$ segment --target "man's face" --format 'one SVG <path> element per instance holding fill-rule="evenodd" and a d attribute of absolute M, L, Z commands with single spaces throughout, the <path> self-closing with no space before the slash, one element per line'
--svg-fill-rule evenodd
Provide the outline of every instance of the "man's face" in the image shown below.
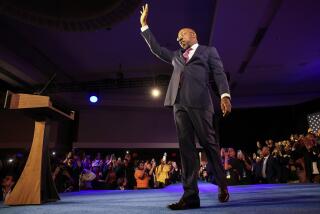
<path fill-rule="evenodd" d="M 261 144 L 258 140 L 256 144 L 258 146 L 256 147 L 260 149 L 261 147 Z"/>
<path fill-rule="evenodd" d="M 308 134 L 304 139 L 304 141 L 305 145 L 308 150 L 312 149 L 315 144 L 316 144 L 314 135 L 310 134 Z"/>
<path fill-rule="evenodd" d="M 150 163 L 147 163 L 146 166 L 147 169 L 150 170 L 151 170 L 152 167 Z"/>
<path fill-rule="evenodd" d="M 272 148 L 274 143 L 273 142 L 272 140 L 268 140 L 267 146 L 270 148 Z"/>
<path fill-rule="evenodd" d="M 131 155 L 130 154 L 126 154 L 125 157 L 125 159 L 130 160 L 131 160 Z"/>
<path fill-rule="evenodd" d="M 264 157 L 268 156 L 269 154 L 269 148 L 267 147 L 263 147 L 261 152 Z"/>
<path fill-rule="evenodd" d="M 73 155 L 72 152 L 69 152 L 67 155 L 68 160 L 70 157 L 71 159 Z"/>
<path fill-rule="evenodd" d="M 121 158 L 118 158 L 117 160 L 117 164 L 121 164 L 122 162 Z"/>
<path fill-rule="evenodd" d="M 235 150 L 233 148 L 229 148 L 228 150 L 229 152 L 229 156 L 235 158 L 236 156 Z"/>
<path fill-rule="evenodd" d="M 144 168 L 144 163 L 140 163 L 138 168 L 141 170 L 145 169 Z"/>
<path fill-rule="evenodd" d="M 290 152 L 292 149 L 290 145 L 291 144 L 286 144 L 284 148 L 285 152 Z"/>
<path fill-rule="evenodd" d="M 67 164 L 70 168 L 73 164 L 73 159 L 68 159 Z"/>
<path fill-rule="evenodd" d="M 177 40 L 182 48 L 185 49 L 189 48 L 190 47 L 197 42 L 197 39 L 195 31 L 191 29 L 187 28 L 184 28 L 180 30 L 178 34 Z"/>

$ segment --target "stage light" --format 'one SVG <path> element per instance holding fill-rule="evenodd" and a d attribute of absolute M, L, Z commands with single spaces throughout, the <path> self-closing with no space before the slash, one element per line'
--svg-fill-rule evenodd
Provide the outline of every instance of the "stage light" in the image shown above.
<path fill-rule="evenodd" d="M 98 97 L 95 95 L 91 95 L 89 99 L 91 103 L 97 103 L 98 101 Z"/>
<path fill-rule="evenodd" d="M 159 97 L 161 93 L 161 91 L 157 88 L 153 88 L 151 92 L 151 95 L 155 98 Z"/>
<path fill-rule="evenodd" d="M 9 160 L 8 158 L 8 162 L 11 163 L 14 161 L 11 157 Z"/>
<path fill-rule="evenodd" d="M 55 150 L 54 152 L 53 150 L 52 155 L 55 156 L 56 154 Z"/>

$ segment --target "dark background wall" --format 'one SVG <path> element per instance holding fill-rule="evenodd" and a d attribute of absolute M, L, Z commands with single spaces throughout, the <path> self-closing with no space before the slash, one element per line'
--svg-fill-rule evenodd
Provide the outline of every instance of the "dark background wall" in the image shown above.
<path fill-rule="evenodd" d="M 177 148 L 177 140 L 172 111 L 166 108 L 135 108 L 123 107 L 101 108 L 93 106 L 93 107 L 80 110 L 80 115 L 78 137 L 77 142 L 73 145 L 78 148 Z"/>
<path fill-rule="evenodd" d="M 0 149 L 16 149 L 29 150 L 33 139 L 34 125 L 34 121 L 29 117 L 18 111 L 8 111 L 0 110 Z M 73 140 L 74 132 L 73 124 L 69 122 L 63 121 L 64 122 L 56 121 L 52 121 L 46 125 L 50 126 L 49 136 L 49 147 L 51 148 L 64 149 L 71 148 Z"/>

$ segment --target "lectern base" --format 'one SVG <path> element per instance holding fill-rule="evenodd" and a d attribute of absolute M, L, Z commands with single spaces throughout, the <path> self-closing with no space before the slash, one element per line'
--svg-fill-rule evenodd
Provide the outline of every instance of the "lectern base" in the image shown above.
<path fill-rule="evenodd" d="M 16 185 L 10 195 L 6 198 L 5 203 L 7 205 L 21 205 L 42 204 L 42 203 L 60 200 L 59 196 L 52 178 L 48 148 L 49 128 L 44 121 L 40 122 L 36 121 L 35 125 L 33 141 L 29 156 L 24 169 Z"/>

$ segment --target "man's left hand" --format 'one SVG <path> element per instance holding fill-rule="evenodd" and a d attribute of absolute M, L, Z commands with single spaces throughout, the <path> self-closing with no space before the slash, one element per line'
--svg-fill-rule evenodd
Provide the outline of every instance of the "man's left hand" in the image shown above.
<path fill-rule="evenodd" d="M 231 111 L 231 105 L 230 98 L 226 97 L 223 97 L 221 100 L 221 109 L 223 113 L 223 115 L 224 117 L 228 115 Z"/>

